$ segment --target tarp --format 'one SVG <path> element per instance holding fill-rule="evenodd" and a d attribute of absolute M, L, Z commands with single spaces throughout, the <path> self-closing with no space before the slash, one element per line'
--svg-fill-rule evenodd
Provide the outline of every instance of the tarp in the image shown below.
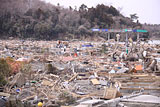
<path fill-rule="evenodd" d="M 94 46 L 89 44 L 87 45 L 82 45 L 82 47 L 92 47 Z"/>
<path fill-rule="evenodd" d="M 143 70 L 143 69 L 142 65 L 136 65 L 135 68 L 138 72 L 139 71 Z"/>

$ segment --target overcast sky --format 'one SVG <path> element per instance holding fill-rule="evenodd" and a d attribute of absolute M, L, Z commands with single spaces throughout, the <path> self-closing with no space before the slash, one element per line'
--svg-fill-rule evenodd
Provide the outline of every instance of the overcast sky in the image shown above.
<path fill-rule="evenodd" d="M 142 23 L 146 23 L 144 22 L 151 24 L 160 24 L 160 0 L 42 0 L 48 2 L 49 2 L 55 5 L 58 3 L 62 6 L 67 7 L 72 6 L 74 8 L 75 6 L 79 7 L 81 4 L 85 4 L 89 7 L 95 6 L 94 7 L 98 4 L 102 4 L 102 3 L 106 5 L 112 5 L 118 9 L 120 9 L 122 14 L 129 17 L 130 13 L 131 14 L 137 13 L 137 16 L 139 16 L 139 21 Z"/>

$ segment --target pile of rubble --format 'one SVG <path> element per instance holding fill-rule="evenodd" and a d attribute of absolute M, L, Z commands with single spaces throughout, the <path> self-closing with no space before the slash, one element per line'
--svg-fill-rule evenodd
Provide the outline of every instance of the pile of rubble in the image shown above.
<path fill-rule="evenodd" d="M 158 100 L 160 96 L 160 76 L 160 57 L 159 50 L 160 46 L 152 44 L 144 43 L 135 43 L 131 42 L 126 48 L 126 44 L 115 42 L 117 41 L 109 42 L 94 42 L 74 41 L 70 42 L 58 41 L 32 41 L 10 40 L 6 41 L 0 40 L 0 48 L 1 58 L 11 57 L 15 60 L 25 62 L 26 66 L 24 66 L 18 73 L 11 75 L 8 80 L 10 82 L 1 90 L 4 92 L 0 92 L 1 100 L 0 106 L 5 106 L 5 103 L 9 107 L 12 105 L 14 107 L 31 107 L 37 106 L 38 102 L 42 102 L 44 107 L 48 107 L 71 106 L 83 106 L 87 105 L 87 107 L 93 106 L 106 107 L 107 104 L 115 104 L 121 107 L 128 104 L 126 101 L 127 97 L 132 99 L 127 102 L 131 101 L 135 96 L 142 95 L 156 95 Z M 159 105 L 160 103 L 155 103 Z"/>

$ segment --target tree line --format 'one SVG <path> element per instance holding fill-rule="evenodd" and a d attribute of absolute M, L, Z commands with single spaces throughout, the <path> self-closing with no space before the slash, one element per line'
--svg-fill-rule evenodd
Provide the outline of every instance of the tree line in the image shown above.
<path fill-rule="evenodd" d="M 0 38 L 6 38 L 10 37 L 26 39 L 27 38 L 42 39 L 49 40 L 59 38 L 67 38 L 65 37 L 72 38 L 81 38 L 82 36 L 86 37 L 95 35 L 91 30 L 91 28 L 133 28 L 137 26 L 137 23 L 133 22 L 133 20 L 132 19 L 128 17 L 124 17 L 115 7 L 111 6 L 107 6 L 103 4 L 99 4 L 95 7 L 88 8 L 85 4 L 83 4 L 77 9 L 70 6 L 69 8 L 65 8 L 61 6 L 58 4 L 57 6 L 38 0 L 0 0 Z"/>

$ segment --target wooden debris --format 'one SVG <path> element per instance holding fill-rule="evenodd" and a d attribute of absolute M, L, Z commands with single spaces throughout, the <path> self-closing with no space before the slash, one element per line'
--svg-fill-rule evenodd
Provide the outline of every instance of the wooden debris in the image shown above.
<path fill-rule="evenodd" d="M 95 85 L 100 85 L 100 82 L 96 79 L 91 79 L 92 84 Z"/>
<path fill-rule="evenodd" d="M 108 99 L 113 99 L 121 96 L 120 92 L 118 92 L 116 88 L 106 88 L 106 90 L 105 90 L 103 98 Z"/>
<path fill-rule="evenodd" d="M 10 95 L 10 94 L 2 92 L 0 92 L 0 96 L 2 96 L 9 97 Z"/>

